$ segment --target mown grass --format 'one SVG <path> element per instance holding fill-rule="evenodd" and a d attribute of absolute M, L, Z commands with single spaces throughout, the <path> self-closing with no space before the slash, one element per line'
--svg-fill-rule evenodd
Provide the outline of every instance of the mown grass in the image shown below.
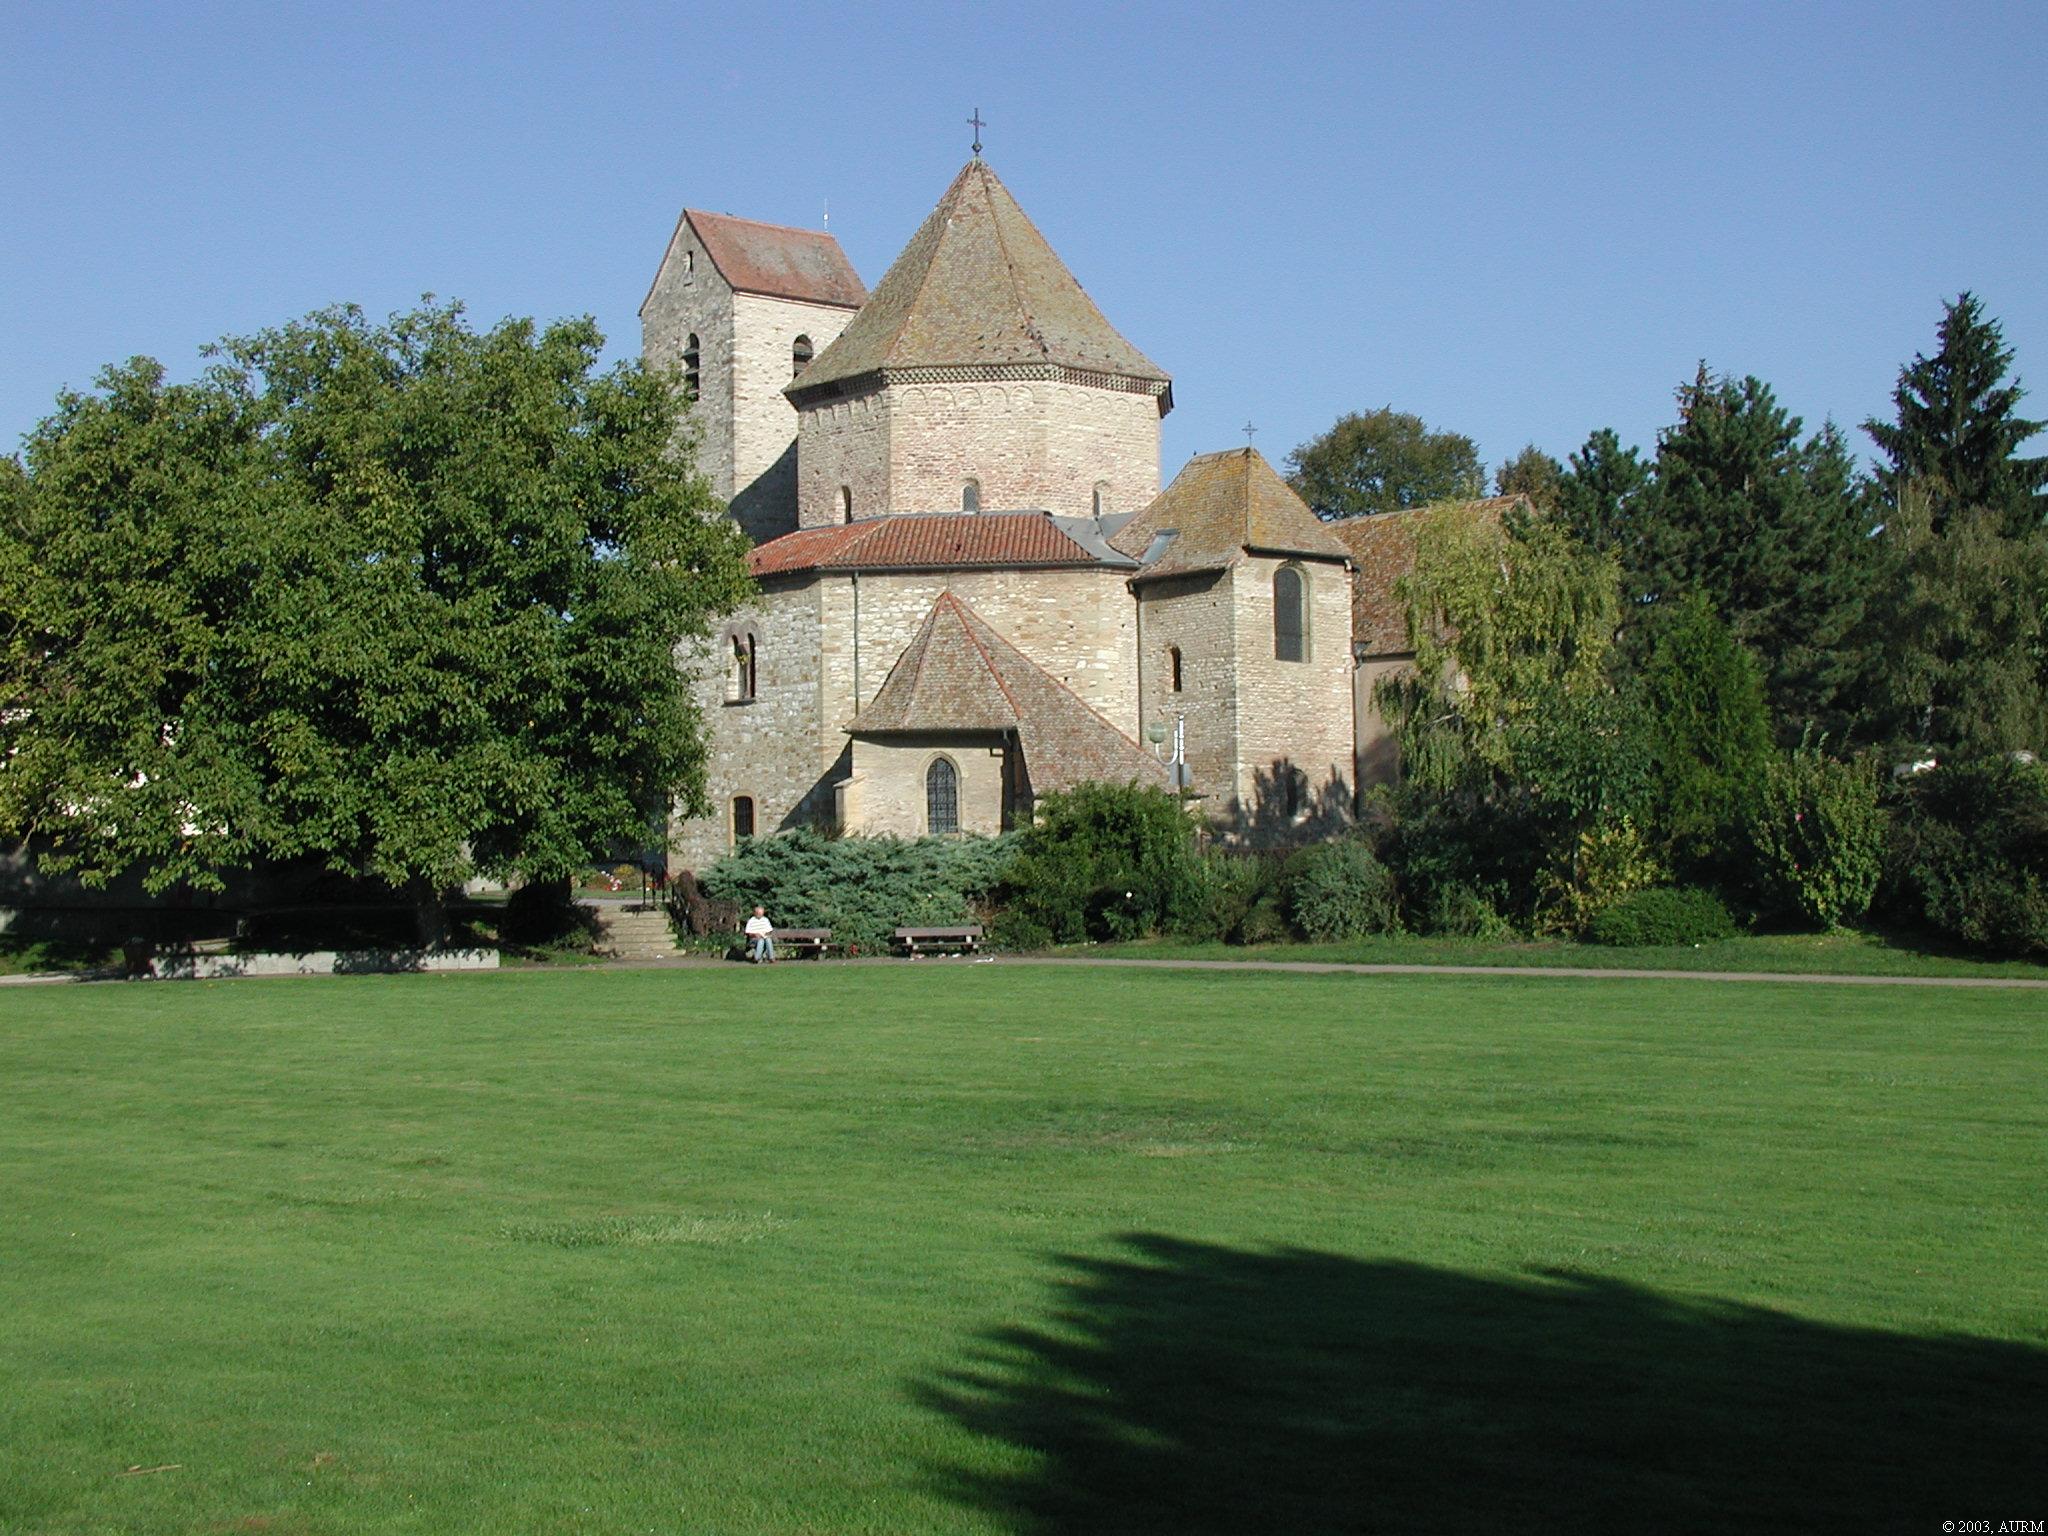
<path fill-rule="evenodd" d="M 1506 941 L 1398 934 L 1324 943 L 1297 942 L 1243 946 L 1169 939 L 1098 945 L 1058 952 L 1163 959 L 1278 960 L 1375 964 L 1432 964 L 1464 966 L 1666 970 L 1886 976 L 2012 977 L 2048 980 L 2048 965 L 2019 959 L 1989 959 L 1942 947 L 1924 935 L 1896 935 L 1874 930 L 1845 930 L 1831 933 L 1749 935 L 1696 945 L 1616 947 L 1558 939 Z"/>
<path fill-rule="evenodd" d="M 0 1530 L 30 1532 L 1194 1531 L 1407 1529 L 1480 1523 L 1526 1530 L 1923 1529 L 2039 1501 L 2038 1426 L 2048 1405 L 2048 1241 L 2041 1218 L 2048 1080 L 2042 1005 L 2030 994 L 1499 978 L 1377 978 L 1014 968 L 1000 963 L 891 968 L 779 967 L 38 988 L 0 993 Z"/>

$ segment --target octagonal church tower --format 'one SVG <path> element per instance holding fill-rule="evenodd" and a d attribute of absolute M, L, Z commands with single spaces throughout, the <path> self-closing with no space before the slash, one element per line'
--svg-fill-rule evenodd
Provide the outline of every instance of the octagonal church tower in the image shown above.
<path fill-rule="evenodd" d="M 859 312 L 785 390 L 798 413 L 798 522 L 805 528 L 839 525 L 883 514 L 1025 509 L 1096 519 L 1137 512 L 1159 492 L 1160 419 L 1172 405 L 1170 377 L 1111 326 L 992 170 L 978 156 L 965 165 Z"/>

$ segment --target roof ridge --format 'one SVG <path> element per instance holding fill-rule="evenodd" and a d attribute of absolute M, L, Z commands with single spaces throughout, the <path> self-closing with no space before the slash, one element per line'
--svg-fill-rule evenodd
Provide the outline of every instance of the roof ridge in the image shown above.
<path fill-rule="evenodd" d="M 973 618 L 990 630 L 1005 646 L 1044 679 L 1135 750 L 1143 751 L 1136 739 L 1125 733 L 1070 686 L 1031 658 L 977 615 Z M 1005 698 L 1011 701 L 1013 709 L 1017 709 L 1020 724 L 1024 723 L 1024 712 L 1017 706 L 999 671 L 996 679 L 1003 688 Z"/>
<path fill-rule="evenodd" d="M 964 167 L 927 217 L 926 224 L 940 219 L 939 226 L 935 232 L 929 257 L 925 262 L 916 284 L 902 308 L 902 312 L 882 351 L 884 360 L 890 355 L 917 312 L 918 306 L 936 271 L 941 250 L 952 228 L 952 219 L 946 209 L 956 189 L 960 187 L 971 167 Z M 916 240 L 916 234 L 912 234 L 912 245 Z"/>
<path fill-rule="evenodd" d="M 940 602 L 935 604 L 918 636 L 916 661 L 908 688 L 914 697 L 919 687 L 935 634 L 939 608 L 950 591 L 941 594 Z M 856 717 L 858 714 L 859 702 L 856 698 Z M 884 687 L 889 679 L 885 676 Z"/>
<path fill-rule="evenodd" d="M 1015 718 L 1022 724 L 1023 713 L 1007 682 L 975 630 L 976 623 L 985 623 L 947 587 L 942 593 L 940 601 L 951 603 L 969 640 L 973 644 Z"/>
<path fill-rule="evenodd" d="M 1050 348 L 1028 303 L 1015 261 L 1011 254 L 989 182 L 993 179 L 1000 185 L 990 169 L 977 159 L 976 163 L 982 170 L 981 191 L 988 204 L 989 225 L 1009 279 L 1009 292 L 1023 321 L 1024 331 L 1034 344 L 1050 358 Z"/>
<path fill-rule="evenodd" d="M 818 230 L 796 225 L 778 223 L 706 209 L 684 208 L 684 216 L 698 215 L 730 222 L 748 224 L 760 228 L 810 235 L 825 238 L 833 238 L 828 230 Z"/>

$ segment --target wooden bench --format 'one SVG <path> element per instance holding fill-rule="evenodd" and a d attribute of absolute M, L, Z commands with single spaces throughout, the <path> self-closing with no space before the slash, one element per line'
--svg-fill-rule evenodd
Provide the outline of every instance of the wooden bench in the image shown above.
<path fill-rule="evenodd" d="M 822 958 L 830 945 L 833 931 L 829 928 L 778 928 L 772 934 L 779 958 L 785 952 L 798 956 Z"/>
<path fill-rule="evenodd" d="M 979 924 L 946 927 L 900 927 L 895 930 L 895 943 L 904 953 L 912 957 L 929 950 L 976 951 L 984 930 Z"/>

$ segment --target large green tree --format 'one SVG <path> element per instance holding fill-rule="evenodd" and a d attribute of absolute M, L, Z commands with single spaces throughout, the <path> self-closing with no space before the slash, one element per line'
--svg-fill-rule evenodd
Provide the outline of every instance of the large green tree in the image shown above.
<path fill-rule="evenodd" d="M 1978 298 L 1966 291 L 1945 308 L 1934 356 L 1918 355 L 1901 370 L 1894 394 L 1896 421 L 1867 420 L 1863 425 L 1889 462 L 1878 470 L 1879 485 L 1895 507 L 1909 486 L 1925 497 L 1933 529 L 1939 534 L 1951 517 L 1975 507 L 1993 510 L 2008 533 L 2021 533 L 2048 525 L 2048 457 L 2020 457 L 2018 447 L 2043 429 L 2043 423 L 2022 418 L 2016 413 L 2025 393 L 2016 377 L 2008 378 L 2013 352 L 2004 345 L 2000 324 L 1985 316 Z"/>
<path fill-rule="evenodd" d="M 1320 517 L 1333 519 L 1398 510 L 1482 493 L 1485 477 L 1474 441 L 1458 433 L 1432 431 L 1419 416 L 1384 408 L 1342 416 L 1328 431 L 1296 448 L 1287 461 L 1288 480 Z"/>
<path fill-rule="evenodd" d="M 1883 575 L 1871 533 L 1879 515 L 1840 432 L 1830 424 L 1803 438 L 1801 420 L 1782 409 L 1767 386 L 1754 378 L 1711 377 L 1703 367 L 1695 381 L 1679 391 L 1680 421 L 1660 436 L 1654 463 L 1655 487 L 1619 545 L 1631 599 L 1640 604 L 1672 602 L 1689 592 L 1703 593 L 1733 632 L 1764 663 L 1767 692 L 1782 736 L 1796 740 L 1810 726 L 1840 732 L 1868 670 L 1868 660 L 1856 642 L 1867 606 Z"/>
<path fill-rule="evenodd" d="M 0 835 L 36 839 L 47 865 L 97 883 L 136 868 L 149 889 L 218 886 L 224 872 L 260 859 L 307 858 L 411 892 L 430 918 L 438 892 L 473 873 L 557 877 L 622 839 L 642 843 L 672 800 L 691 813 L 704 809 L 702 726 L 676 659 L 748 590 L 743 543 L 675 443 L 682 402 L 675 382 L 630 365 L 598 370 L 602 338 L 589 320 L 470 329 L 457 306 L 427 306 L 379 325 L 343 308 L 223 345 L 199 382 L 174 386 L 147 360 L 106 371 L 95 392 L 68 394 L 28 441 L 24 466 L 0 476 Z"/>
<path fill-rule="evenodd" d="M 1655 491 L 1651 469 L 1634 446 L 1624 448 L 1613 429 L 1599 429 L 1571 456 L 1557 486 L 1557 515 L 1563 527 L 1586 548 L 1601 551 L 1628 548 L 1647 519 Z"/>
<path fill-rule="evenodd" d="M 1538 512 L 1549 515 L 1557 511 L 1564 469 L 1557 460 L 1532 443 L 1501 465 L 1495 475 L 1496 494 L 1507 496 L 1518 495 L 1525 497 Z"/>

